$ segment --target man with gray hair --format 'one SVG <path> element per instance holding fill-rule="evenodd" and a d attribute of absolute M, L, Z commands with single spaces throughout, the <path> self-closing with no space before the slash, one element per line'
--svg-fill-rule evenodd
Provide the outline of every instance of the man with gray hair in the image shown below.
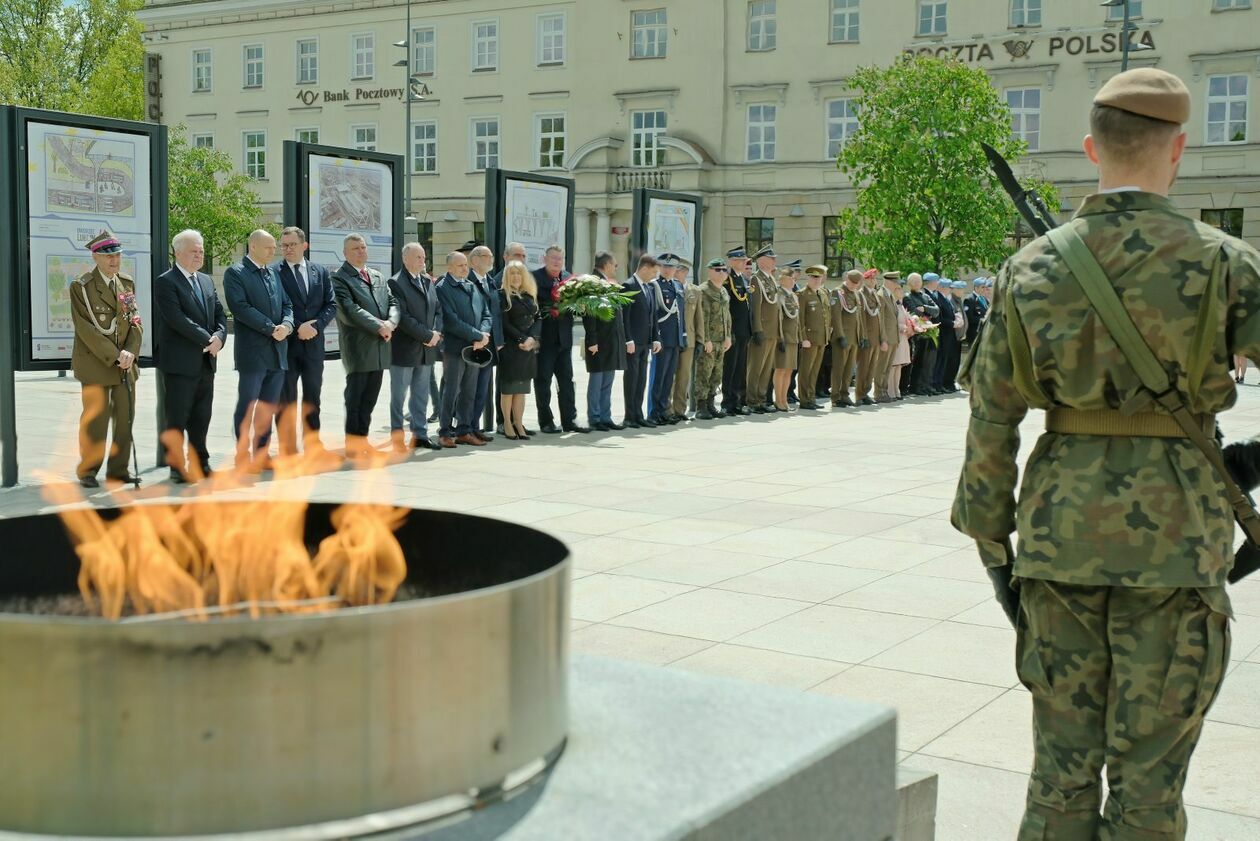
<path fill-rule="evenodd" d="M 438 297 L 443 316 L 443 336 L 442 347 L 443 377 L 439 440 L 442 447 L 453 448 L 459 443 L 474 446 L 484 446 L 485 441 L 472 433 L 478 420 L 472 417 L 479 363 L 478 356 L 492 342 L 490 306 L 475 285 L 468 280 L 469 267 L 467 257 L 457 250 L 446 257 L 446 274 L 438 285 Z"/>
<path fill-rule="evenodd" d="M 498 350 L 504 343 L 501 308 L 499 304 L 498 288 L 491 274 L 494 264 L 494 255 L 490 248 L 477 244 L 468 254 L 470 269 L 468 280 L 474 284 L 487 301 L 492 319 L 490 349 L 493 362 L 479 370 L 474 401 L 473 415 L 474 419 L 473 434 L 485 441 L 492 439 L 484 419 L 493 384 L 493 373 L 498 363 Z"/>
<path fill-rule="evenodd" d="M 179 484 L 208 475 L 211 471 L 206 440 L 211 418 L 218 353 L 223 349 L 227 337 L 225 313 L 211 278 L 200 271 L 204 263 L 204 239 L 196 230 L 183 230 L 172 239 L 174 265 L 154 281 L 154 299 L 159 314 L 157 367 L 164 386 L 164 427 L 161 437 L 172 482 Z M 189 453 L 185 457 L 185 434 Z"/>
<path fill-rule="evenodd" d="M 391 278 L 388 283 L 398 305 L 400 318 L 397 333 L 391 341 L 390 390 L 390 425 L 393 447 L 396 452 L 407 452 L 422 449 L 439 449 L 438 445 L 429 438 L 425 413 L 429 396 L 432 368 L 440 355 L 443 321 L 436 290 L 436 281 L 427 274 L 427 255 L 422 245 L 413 241 L 405 244 L 401 251 L 403 268 Z M 404 410 L 409 405 L 412 440 L 404 442 Z"/>
<path fill-rule="evenodd" d="M 247 254 L 240 262 L 227 269 L 224 278 L 225 299 L 234 319 L 234 358 L 239 377 L 237 402 L 233 423 L 238 441 L 236 459 L 237 468 L 256 472 L 267 468 L 269 444 L 273 420 L 281 395 L 287 363 L 287 339 L 294 331 L 292 307 L 276 273 L 269 265 L 276 249 L 276 241 L 268 231 L 259 229 L 250 234 Z"/>
<path fill-rule="evenodd" d="M 565 251 L 560 245 L 552 245 L 545 252 L 544 265 L 533 273 L 537 285 L 539 308 L 543 316 L 543 327 L 535 383 L 535 397 L 541 431 L 545 433 L 576 432 L 589 434 L 590 428 L 578 424 L 573 375 L 573 316 L 560 312 L 553 298 L 554 289 L 568 280 L 572 276 L 565 268 Z M 557 428 L 550 404 L 551 394 L 551 379 L 556 380 L 561 426 Z"/>

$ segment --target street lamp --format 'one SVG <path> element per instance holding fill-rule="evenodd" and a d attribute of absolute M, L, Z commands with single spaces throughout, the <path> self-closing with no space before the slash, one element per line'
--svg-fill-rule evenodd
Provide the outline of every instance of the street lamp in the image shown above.
<path fill-rule="evenodd" d="M 1130 52 L 1147 50 L 1152 49 L 1147 44 L 1133 44 L 1131 40 L 1133 33 L 1137 31 L 1139 27 L 1131 21 L 1131 0 L 1105 0 L 1100 5 L 1104 7 L 1123 7 L 1123 18 L 1121 28 L 1121 72 L 1127 72 Z"/>

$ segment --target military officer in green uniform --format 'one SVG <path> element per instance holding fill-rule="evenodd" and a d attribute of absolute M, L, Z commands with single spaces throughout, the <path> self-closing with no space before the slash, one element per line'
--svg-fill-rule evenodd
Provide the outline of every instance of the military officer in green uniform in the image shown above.
<path fill-rule="evenodd" d="M 798 388 L 801 410 L 817 410 L 821 408 L 816 399 L 817 384 L 824 353 L 832 336 L 831 295 L 823 286 L 823 281 L 827 274 L 827 266 L 816 265 L 805 269 L 807 288 L 800 293 L 801 309 L 801 346 L 798 376 Z"/>
<path fill-rule="evenodd" d="M 1180 79 L 1156 68 L 1143 68 L 1114 76 L 1095 97 L 1084 152 L 1099 169 L 1099 188 L 1053 238 L 1039 237 L 1012 257 L 1002 269 L 989 317 L 969 356 L 962 379 L 970 394 L 971 419 L 952 523 L 976 540 L 983 563 L 1000 571 L 1010 564 L 1020 602 L 1016 647 L 1018 674 L 1033 698 L 1035 757 L 1019 839 L 1183 839 L 1187 828 L 1182 793 L 1193 751 L 1228 664 L 1231 606 L 1224 587 L 1231 564 L 1234 527 L 1222 480 L 1142 382 L 1063 258 L 1089 252 L 1122 305 L 1179 396 L 1206 427 L 1236 400 L 1229 364 L 1233 353 L 1260 359 L 1260 254 L 1239 240 L 1182 215 L 1168 198 L 1187 141 L 1181 127 L 1191 116 L 1190 94 Z M 1046 427 L 1029 458 L 1015 499 L 1020 424 L 1030 407 L 1046 410 Z M 1013 531 L 1019 539 L 1012 558 L 1008 541 Z M 1253 781 L 1241 777 L 1230 784 L 1252 788 Z M 1109 791 L 1101 802 L 1104 767 Z"/>
<path fill-rule="evenodd" d="M 723 380 L 725 353 L 732 348 L 733 335 L 729 293 L 724 287 L 731 270 L 722 259 L 712 259 L 706 266 L 707 279 L 702 288 L 695 335 L 696 363 L 695 398 L 697 407 L 696 420 L 709 420 L 722 417 L 727 413 L 715 406 L 715 395 Z"/>
<path fill-rule="evenodd" d="M 86 244 L 96 267 L 71 283 L 70 294 L 74 335 L 71 369 L 81 384 L 82 412 L 79 429 L 80 461 L 76 471 L 79 482 L 85 488 L 98 488 L 97 472 L 105 461 L 107 482 L 138 484 L 140 480 L 129 472 L 128 465 L 131 455 L 134 387 L 138 372 L 137 359 L 141 347 L 142 327 L 135 295 L 134 279 L 120 272 L 123 245 L 110 233 L 102 232 Z M 112 436 L 106 463 L 106 439 L 112 425 Z"/>
<path fill-rule="evenodd" d="M 750 280 L 749 303 L 752 326 L 752 337 L 748 352 L 746 401 L 751 410 L 757 414 L 776 411 L 766 406 L 766 395 L 771 383 L 776 352 L 779 341 L 780 288 L 775 278 L 776 254 L 771 246 L 765 246 L 754 254 L 756 268 Z"/>
<path fill-rule="evenodd" d="M 696 343 L 695 338 L 702 291 L 700 286 L 695 283 L 688 283 L 686 276 L 690 269 L 690 265 L 686 260 L 682 260 L 675 277 L 684 287 L 684 328 L 688 338 L 686 346 L 680 349 L 670 408 L 672 418 L 681 421 L 687 417 L 689 398 L 692 393 L 693 374 L 696 358 L 695 353 Z"/>
<path fill-rule="evenodd" d="M 880 342 L 877 347 L 872 364 L 875 398 L 875 402 L 881 404 L 894 402 L 888 390 L 889 371 L 899 340 L 899 328 L 896 311 L 896 301 L 892 290 L 900 285 L 901 273 L 896 270 L 883 273 L 883 284 L 874 290 L 879 303 Z"/>
<path fill-rule="evenodd" d="M 860 308 L 862 304 L 861 292 L 862 272 L 855 269 L 845 273 L 844 280 L 832 296 L 832 345 L 831 402 L 833 407 L 841 408 L 853 406 L 854 402 L 850 395 L 850 384 L 854 377 L 859 351 L 864 343 L 863 321 Z"/>

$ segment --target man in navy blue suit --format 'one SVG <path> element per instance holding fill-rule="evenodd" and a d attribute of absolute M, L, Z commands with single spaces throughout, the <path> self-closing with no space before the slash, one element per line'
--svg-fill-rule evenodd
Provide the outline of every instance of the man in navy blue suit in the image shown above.
<path fill-rule="evenodd" d="M 627 358 L 625 373 L 623 377 L 623 393 L 625 405 L 625 425 L 630 428 L 657 427 L 656 423 L 644 417 L 643 409 L 650 357 L 661 349 L 655 286 L 659 265 L 655 257 L 645 253 L 639 258 L 636 270 L 622 286 L 623 291 L 633 293 L 630 305 L 620 308 L 620 314 L 623 319 Z"/>
<path fill-rule="evenodd" d="M 296 330 L 287 341 L 287 368 L 282 389 L 280 410 L 276 422 L 281 455 L 292 455 L 298 452 L 298 385 L 301 384 L 302 440 L 307 448 L 320 448 L 320 406 L 325 357 L 325 331 L 336 315 L 334 294 L 327 267 L 307 262 L 308 241 L 302 228 L 291 226 L 283 229 L 280 241 L 282 259 L 272 265 L 291 303 Z"/>
<path fill-rule="evenodd" d="M 272 421 L 281 396 L 287 364 L 287 340 L 294 331 L 292 307 L 276 273 L 268 266 L 276 250 L 275 238 L 260 228 L 249 235 L 247 256 L 227 270 L 224 279 L 225 298 L 234 320 L 234 358 L 238 376 L 238 397 L 234 418 L 234 433 L 237 437 L 237 467 L 256 471 L 266 468 Z"/>

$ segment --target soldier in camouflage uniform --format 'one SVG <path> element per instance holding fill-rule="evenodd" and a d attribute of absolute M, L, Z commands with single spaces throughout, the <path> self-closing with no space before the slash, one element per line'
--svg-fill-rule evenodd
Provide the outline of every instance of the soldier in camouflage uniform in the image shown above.
<path fill-rule="evenodd" d="M 1002 568 L 1011 563 L 1021 603 L 1015 653 L 1020 679 L 1033 696 L 1035 756 L 1020 839 L 1183 839 L 1187 828 L 1182 794 L 1191 755 L 1228 663 L 1230 603 L 1224 587 L 1231 564 L 1234 526 L 1222 483 L 1204 456 L 1153 400 L 1053 246 L 1042 236 L 1013 256 L 1003 268 L 986 325 L 969 355 L 962 379 L 972 395 L 967 450 L 952 517 L 955 527 L 976 539 L 985 566 Z M 1101 265 L 1144 339 L 1187 404 L 1210 428 L 1214 415 L 1236 402 L 1229 371 L 1232 353 L 1260 359 L 1260 254 L 1236 238 L 1181 215 L 1167 198 L 1187 138 L 1180 130 L 1190 113 L 1190 94 L 1178 78 L 1146 67 L 1115 76 L 1096 96 L 1085 151 L 1100 168 L 1100 186 L 1069 223 Z M 1046 410 L 1046 429 L 1026 464 L 1018 501 L 1014 498 L 1020 423 L 1030 407 Z M 1105 766 L 1110 794 L 1102 805 L 1100 778 Z M 1018 531 L 1018 549 L 1010 558 L 1010 532 Z"/>
<path fill-rule="evenodd" d="M 722 417 L 724 413 L 715 406 L 714 400 L 718 387 L 723 381 L 724 355 L 732 346 L 732 319 L 728 293 L 724 287 L 730 270 L 721 259 L 713 259 L 707 265 L 707 280 L 702 289 L 699 315 L 696 321 L 695 345 L 697 354 L 695 393 L 697 411 L 695 416 L 697 420 L 709 420 Z"/>

